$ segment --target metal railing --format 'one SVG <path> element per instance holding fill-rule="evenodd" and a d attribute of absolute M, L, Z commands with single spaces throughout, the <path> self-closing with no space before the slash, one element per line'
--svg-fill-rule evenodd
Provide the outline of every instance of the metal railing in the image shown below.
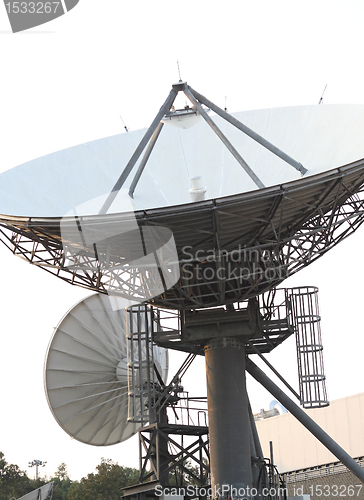
<path fill-rule="evenodd" d="M 324 369 L 323 351 L 318 300 L 318 289 L 315 287 L 301 287 L 289 289 L 288 299 L 292 305 L 294 325 L 296 341 L 299 383 L 300 401 L 304 408 L 317 408 L 324 407 L 329 405 L 326 388 Z"/>
<path fill-rule="evenodd" d="M 154 366 L 154 358 L 152 336 L 153 321 L 154 321 L 152 308 L 145 305 L 137 305 L 127 309 L 128 314 L 127 318 L 127 363 L 128 393 L 128 421 L 140 423 L 144 425 L 149 422 L 154 421 L 155 417 L 153 414 L 153 391 L 158 383 Z"/>

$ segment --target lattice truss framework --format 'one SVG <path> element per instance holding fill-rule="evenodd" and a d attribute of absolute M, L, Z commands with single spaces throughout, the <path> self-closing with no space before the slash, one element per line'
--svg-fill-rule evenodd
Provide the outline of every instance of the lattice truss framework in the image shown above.
<path fill-rule="evenodd" d="M 277 286 L 286 278 L 314 261 L 357 229 L 364 222 L 364 159 L 341 168 L 284 185 L 220 199 L 134 213 L 142 235 L 145 227 L 156 229 L 152 244 L 148 243 L 148 253 L 156 255 L 165 242 L 166 234 L 172 234 L 177 250 L 178 262 L 159 252 L 156 266 L 143 272 L 135 263 L 135 238 L 123 232 L 118 234 L 117 226 L 124 215 L 117 214 L 80 218 L 76 222 L 80 228 L 103 224 L 114 224 L 114 235 L 100 244 L 75 248 L 75 242 L 62 240 L 60 225 L 66 221 L 59 218 L 40 219 L 2 216 L 0 220 L 0 238 L 13 253 L 70 283 L 100 292 L 132 298 L 175 309 L 188 309 L 232 303 L 252 297 Z M 167 286 L 161 268 L 174 269 L 179 268 L 179 280 L 171 287 Z M 164 291 L 160 293 L 161 282 Z"/>
<path fill-rule="evenodd" d="M 208 484 L 208 477 L 210 472 L 209 463 L 210 456 L 209 449 L 208 427 L 192 426 L 182 426 L 153 424 L 140 430 L 139 435 L 140 457 L 140 482 L 155 480 L 168 484 L 169 480 L 173 475 L 176 485 L 182 486 L 186 485 L 186 479 L 193 480 L 196 485 L 200 486 Z M 161 443 L 168 448 L 168 455 L 164 456 L 160 448 L 164 448 Z M 188 444 L 183 441 L 189 437 L 190 439 Z M 187 434 L 181 436 L 182 430 Z"/>

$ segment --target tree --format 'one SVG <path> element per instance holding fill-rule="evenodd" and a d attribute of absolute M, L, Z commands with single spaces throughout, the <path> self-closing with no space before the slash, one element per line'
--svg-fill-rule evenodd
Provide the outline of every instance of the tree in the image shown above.
<path fill-rule="evenodd" d="M 36 479 L 31 479 L 29 480 L 30 484 L 30 488 L 28 492 L 36 490 L 40 488 L 44 485 L 48 483 L 49 483 L 49 479 L 46 477 L 43 478 L 39 477 Z"/>
<path fill-rule="evenodd" d="M 193 464 L 189 458 L 183 462 L 183 467 L 177 466 L 171 471 L 169 475 L 169 479 L 170 485 L 185 486 L 191 485 L 196 486 L 201 486 L 201 482 L 196 478 L 200 478 L 200 467 L 194 460 Z M 202 470 L 203 476 L 201 479 L 204 485 L 208 482 L 207 476 L 207 471 L 204 469 Z M 206 467 L 210 467 L 207 460 L 204 456 L 202 460 Z"/>
<path fill-rule="evenodd" d="M 72 484 L 72 482 L 69 477 L 68 473 L 67 466 L 63 461 L 58 467 L 52 479 L 54 483 L 53 500 L 67 500 L 69 491 Z"/>
<path fill-rule="evenodd" d="M 59 479 L 60 480 L 65 480 L 69 479 L 68 471 L 67 469 L 67 465 L 63 462 L 61 462 L 56 471 L 54 475 L 54 477 Z"/>
<path fill-rule="evenodd" d="M 12 464 L 8 464 L 5 459 L 3 452 L 0 452 L 0 500 L 7 500 L 12 497 L 18 498 L 31 491 L 32 491 L 31 482 L 25 472 L 20 470 L 19 466 Z"/>
<path fill-rule="evenodd" d="M 87 478 L 82 478 L 80 483 L 73 483 L 69 490 L 67 500 L 119 500 L 121 495 L 122 489 L 138 482 L 139 473 L 137 469 L 120 466 L 109 459 L 102 458 L 100 464 L 96 467 L 97 473 L 88 474 Z"/>

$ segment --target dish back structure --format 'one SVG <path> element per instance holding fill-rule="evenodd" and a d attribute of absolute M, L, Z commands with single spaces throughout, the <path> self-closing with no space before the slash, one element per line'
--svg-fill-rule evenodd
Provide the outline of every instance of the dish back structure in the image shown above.
<path fill-rule="evenodd" d="M 137 329 L 149 338 L 145 318 L 139 315 L 138 324 L 127 324 L 127 314 L 125 309 L 113 309 L 109 298 L 100 294 L 93 294 L 75 305 L 64 317 L 56 328 L 50 342 L 46 357 L 44 379 L 48 404 L 58 424 L 73 438 L 81 442 L 96 446 L 108 446 L 127 440 L 138 431 L 141 425 L 128 419 L 130 390 L 130 372 L 134 371 L 128 360 L 128 349 L 131 345 L 127 338 L 127 329 Z M 150 346 L 144 342 L 134 357 L 134 364 L 140 366 L 140 380 L 139 385 L 156 383 L 155 369 L 163 382 L 167 381 L 168 367 L 168 352 L 163 348 Z M 134 402 L 135 411 L 140 410 L 140 398 Z M 144 366 L 150 359 L 154 369 Z"/>

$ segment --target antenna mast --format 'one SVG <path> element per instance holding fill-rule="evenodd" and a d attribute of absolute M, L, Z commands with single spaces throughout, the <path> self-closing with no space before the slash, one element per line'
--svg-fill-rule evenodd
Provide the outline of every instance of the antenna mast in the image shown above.
<path fill-rule="evenodd" d="M 319 100 L 318 104 L 322 104 L 323 102 L 323 96 L 327 87 L 327 84 L 326 84 L 321 96 L 320 100 Z"/>
<path fill-rule="evenodd" d="M 177 65 L 179 78 L 179 82 L 182 82 L 180 69 L 179 62 L 177 59 Z"/>
<path fill-rule="evenodd" d="M 129 130 L 124 121 L 121 115 L 119 115 L 124 127 L 125 131 L 128 132 L 129 132 Z"/>

